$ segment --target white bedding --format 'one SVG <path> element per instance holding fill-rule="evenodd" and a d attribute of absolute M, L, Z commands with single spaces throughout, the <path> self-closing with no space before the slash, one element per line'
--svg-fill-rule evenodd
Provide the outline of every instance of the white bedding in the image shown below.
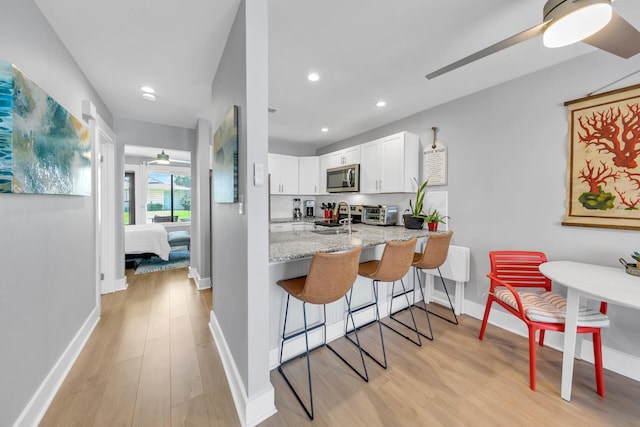
<path fill-rule="evenodd" d="M 166 228 L 160 224 L 142 224 L 138 225 L 129 225 L 125 226 L 125 254 L 131 254 L 154 253 L 165 261 L 169 259 L 170 247 L 168 241 Z"/>

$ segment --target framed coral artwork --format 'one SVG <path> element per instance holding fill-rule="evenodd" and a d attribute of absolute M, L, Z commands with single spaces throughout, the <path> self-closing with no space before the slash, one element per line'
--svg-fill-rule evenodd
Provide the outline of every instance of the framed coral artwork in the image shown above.
<path fill-rule="evenodd" d="M 630 87 L 565 103 L 569 112 L 567 202 L 566 213 L 563 225 L 632 229 L 640 229 L 640 84 Z"/>

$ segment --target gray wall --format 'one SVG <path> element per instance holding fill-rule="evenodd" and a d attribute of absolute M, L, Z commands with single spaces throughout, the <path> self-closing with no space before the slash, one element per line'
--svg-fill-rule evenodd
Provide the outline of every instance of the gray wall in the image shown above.
<path fill-rule="evenodd" d="M 241 378 L 249 400 L 270 389 L 268 361 L 268 309 L 268 193 L 268 186 L 254 187 L 252 180 L 252 163 L 263 163 L 266 172 L 267 158 L 267 59 L 266 2 L 248 2 L 242 1 L 240 5 L 212 86 L 213 107 L 212 128 L 214 133 L 233 104 L 239 106 L 239 176 L 238 189 L 244 200 L 245 214 L 239 214 L 239 204 L 226 204 L 212 203 L 212 266 L 213 312 L 217 319 Z M 250 27 L 251 33 L 245 30 Z"/>
<path fill-rule="evenodd" d="M 94 197 L 40 195 L 0 194 L 0 273 L 0 336 L 2 340 L 0 355 L 0 426 L 12 425 L 23 410 L 90 314 L 96 307 L 94 205 Z M 1 59 L 15 64 L 44 90 L 77 117 L 81 118 L 81 100 L 88 99 L 96 105 L 99 113 L 107 123 L 112 124 L 111 115 L 32 0 L 3 1 L 0 17 L 0 45 Z"/>
<path fill-rule="evenodd" d="M 114 131 L 116 132 L 119 145 L 134 145 L 182 150 L 191 152 L 195 146 L 196 138 L 195 130 L 178 127 L 146 122 L 128 119 L 116 118 Z"/>
<path fill-rule="evenodd" d="M 573 260 L 620 267 L 617 260 L 639 249 L 639 231 L 561 226 L 565 211 L 567 150 L 567 112 L 563 102 L 581 97 L 639 69 L 640 57 L 624 60 L 598 51 L 559 65 L 434 108 L 319 150 L 320 154 L 405 130 L 419 134 L 423 145 L 432 142 L 432 125 L 439 128 L 438 139 L 446 143 L 449 149 L 448 166 L 448 186 L 427 187 L 432 190 L 445 190 L 449 192 L 450 227 L 454 232 L 453 243 L 471 248 L 471 277 L 464 296 L 484 306 L 489 285 L 485 275 L 489 270 L 488 251 L 502 249 L 543 250 L 551 260 Z M 612 327 L 604 333 L 604 345 L 640 357 L 640 331 L 637 327 L 637 311 L 610 305 Z M 637 84 L 640 76 L 619 83 L 616 87 Z"/>
<path fill-rule="evenodd" d="M 196 143 L 192 155 L 192 210 L 191 233 L 191 267 L 197 270 L 200 279 L 210 278 L 210 245 L 210 211 L 209 162 L 211 138 L 211 126 L 209 120 L 199 119 L 196 130 Z"/>

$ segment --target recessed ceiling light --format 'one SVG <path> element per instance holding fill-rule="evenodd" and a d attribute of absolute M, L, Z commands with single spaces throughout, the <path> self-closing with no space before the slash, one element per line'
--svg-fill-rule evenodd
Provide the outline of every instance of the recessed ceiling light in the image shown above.
<path fill-rule="evenodd" d="M 148 101 L 152 101 L 152 102 L 156 101 L 156 97 L 154 94 L 150 93 L 143 93 L 142 96 L 143 99 Z"/>
<path fill-rule="evenodd" d="M 144 86 L 140 87 L 140 90 L 145 93 L 155 94 L 155 90 L 151 87 L 147 86 Z"/>
<path fill-rule="evenodd" d="M 377 101 L 375 105 L 378 107 L 382 107 L 386 106 L 386 102 L 382 100 L 378 101 Z"/>
<path fill-rule="evenodd" d="M 319 80 L 320 77 L 319 76 L 317 73 L 310 73 L 307 77 L 309 81 L 315 82 Z"/>
<path fill-rule="evenodd" d="M 322 130 L 320 131 L 324 132 L 328 132 L 330 130 L 326 127 L 324 127 L 320 129 Z"/>

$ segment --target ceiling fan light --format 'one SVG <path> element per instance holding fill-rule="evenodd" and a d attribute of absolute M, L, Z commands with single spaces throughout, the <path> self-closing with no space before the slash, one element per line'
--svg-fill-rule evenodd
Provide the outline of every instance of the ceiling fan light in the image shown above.
<path fill-rule="evenodd" d="M 612 10 L 610 2 L 605 0 L 604 2 L 598 2 L 594 4 L 588 4 L 559 17 L 552 17 L 553 21 L 545 31 L 543 35 L 543 42 L 545 46 L 551 48 L 567 46 L 582 40 L 594 34 L 608 24 L 612 16 Z"/>
<path fill-rule="evenodd" d="M 166 165 L 170 164 L 169 157 L 170 156 L 163 151 L 165 150 L 162 150 L 162 153 L 157 154 L 157 164 Z"/>

